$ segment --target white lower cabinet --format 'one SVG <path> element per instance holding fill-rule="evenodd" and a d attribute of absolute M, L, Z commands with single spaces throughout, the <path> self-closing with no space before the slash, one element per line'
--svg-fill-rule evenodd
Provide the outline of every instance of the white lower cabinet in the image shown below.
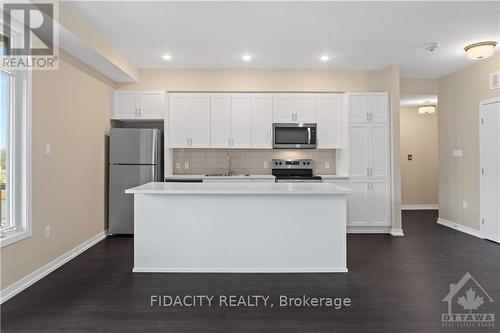
<path fill-rule="evenodd" d="M 356 192 L 349 194 L 348 207 L 349 216 L 348 225 L 353 226 L 390 226 L 390 190 L 389 181 L 385 180 L 375 180 L 351 179 L 349 182 L 349 188 Z"/>

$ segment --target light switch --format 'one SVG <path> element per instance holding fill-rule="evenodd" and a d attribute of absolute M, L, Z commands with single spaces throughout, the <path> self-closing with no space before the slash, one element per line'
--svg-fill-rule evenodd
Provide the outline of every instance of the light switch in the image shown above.
<path fill-rule="evenodd" d="M 461 149 L 454 149 L 452 155 L 453 153 L 453 157 L 458 158 L 464 157 L 463 156 L 463 150 Z"/>
<path fill-rule="evenodd" d="M 408 154 L 408 158 L 407 156 L 408 161 L 412 161 L 413 157 L 412 154 Z"/>
<path fill-rule="evenodd" d="M 189 169 L 189 163 L 190 162 L 186 161 L 184 163 L 184 169 L 187 169 L 185 170 Z"/>
<path fill-rule="evenodd" d="M 52 144 L 45 144 L 45 154 L 46 156 L 50 156 L 52 154 L 51 145 Z"/>
<path fill-rule="evenodd" d="M 467 201 L 463 201 L 462 205 L 463 207 L 463 209 L 468 209 L 468 206 Z"/>
<path fill-rule="evenodd" d="M 330 167 L 330 162 L 325 162 L 324 166 L 325 164 L 325 169 L 329 169 Z"/>
<path fill-rule="evenodd" d="M 266 161 L 264 162 L 263 163 L 263 167 L 264 169 L 268 169 L 268 162 Z"/>
<path fill-rule="evenodd" d="M 178 170 L 181 169 L 181 163 L 180 162 L 176 162 L 175 164 L 175 168 Z"/>

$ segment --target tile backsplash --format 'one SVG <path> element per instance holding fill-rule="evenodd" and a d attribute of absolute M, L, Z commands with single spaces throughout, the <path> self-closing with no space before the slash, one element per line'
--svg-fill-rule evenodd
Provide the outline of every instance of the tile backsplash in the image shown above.
<path fill-rule="evenodd" d="M 332 149 L 319 150 L 315 149 L 311 150 L 303 149 L 294 150 L 284 149 L 275 150 L 271 149 L 173 149 L 173 164 L 174 174 L 212 174 L 225 173 L 227 170 L 227 153 L 230 157 L 232 171 L 236 173 L 263 174 L 271 174 L 272 167 L 271 162 L 272 159 L 312 159 L 314 163 L 314 173 L 320 175 L 334 175 L 336 172 L 336 151 Z M 267 168 L 264 168 L 264 162 L 267 162 Z M 329 168 L 325 167 L 329 164 Z"/>

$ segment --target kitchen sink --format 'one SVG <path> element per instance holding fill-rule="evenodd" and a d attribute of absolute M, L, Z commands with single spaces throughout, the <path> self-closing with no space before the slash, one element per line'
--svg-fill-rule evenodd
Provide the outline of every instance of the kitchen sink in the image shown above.
<path fill-rule="evenodd" d="M 249 174 L 245 174 L 227 173 L 219 173 L 217 174 L 207 174 L 204 176 L 211 177 L 248 177 L 251 175 Z"/>

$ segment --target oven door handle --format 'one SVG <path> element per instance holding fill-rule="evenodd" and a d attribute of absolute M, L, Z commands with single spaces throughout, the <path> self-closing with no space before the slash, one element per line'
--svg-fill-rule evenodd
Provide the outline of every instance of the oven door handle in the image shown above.
<path fill-rule="evenodd" d="M 311 127 L 307 127 L 308 139 L 308 145 L 310 145 L 312 140 Z"/>

